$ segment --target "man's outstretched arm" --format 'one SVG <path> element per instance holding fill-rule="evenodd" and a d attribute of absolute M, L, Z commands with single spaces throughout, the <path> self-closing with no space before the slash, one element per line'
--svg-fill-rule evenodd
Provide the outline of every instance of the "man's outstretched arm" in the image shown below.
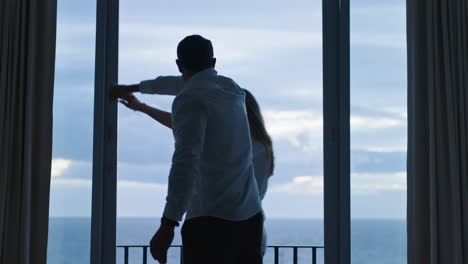
<path fill-rule="evenodd" d="M 139 85 L 139 90 L 141 93 L 152 94 L 167 95 L 171 95 L 176 96 L 182 90 L 183 84 L 183 80 L 182 76 L 160 76 L 155 79 L 142 81 Z"/>
<path fill-rule="evenodd" d="M 111 100 L 116 100 L 120 98 L 128 100 L 128 96 L 135 92 L 139 92 L 149 94 L 172 95 L 176 95 L 182 90 L 183 84 L 183 80 L 181 76 L 160 76 L 155 79 L 142 81 L 138 84 L 126 85 L 114 85 L 110 88 L 109 92 L 109 96 Z"/>

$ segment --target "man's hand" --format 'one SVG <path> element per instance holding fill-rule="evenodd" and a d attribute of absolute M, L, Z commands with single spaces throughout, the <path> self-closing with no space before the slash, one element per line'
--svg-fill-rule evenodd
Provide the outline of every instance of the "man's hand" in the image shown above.
<path fill-rule="evenodd" d="M 127 96 L 126 99 L 120 100 L 120 102 L 130 109 L 137 111 L 143 111 L 145 104 L 140 101 L 134 96 L 131 94 Z"/>
<path fill-rule="evenodd" d="M 158 261 L 161 264 L 167 263 L 167 252 L 173 240 L 174 236 L 174 227 L 166 224 L 162 224 L 159 229 L 155 234 L 152 239 L 150 243 L 150 251 L 154 259 Z"/>
<path fill-rule="evenodd" d="M 109 89 L 109 99 L 112 101 L 114 101 L 120 98 L 127 100 L 128 100 L 128 98 L 133 92 L 137 92 L 139 89 L 138 85 L 112 85 Z"/>

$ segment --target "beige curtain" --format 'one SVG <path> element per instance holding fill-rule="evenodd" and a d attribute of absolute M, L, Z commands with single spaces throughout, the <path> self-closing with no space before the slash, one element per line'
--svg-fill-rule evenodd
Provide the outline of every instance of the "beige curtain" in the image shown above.
<path fill-rule="evenodd" d="M 54 73 L 56 21 L 56 0 L 0 0 L 0 163 L 0 263 L 9 264 L 37 264 L 46 263 L 48 227 L 48 213 L 51 158 L 52 124 L 52 108 Z"/>
<path fill-rule="evenodd" d="M 408 71 L 408 119 L 409 125 L 408 146 L 408 264 L 468 264 L 468 0 L 407 0 Z"/>

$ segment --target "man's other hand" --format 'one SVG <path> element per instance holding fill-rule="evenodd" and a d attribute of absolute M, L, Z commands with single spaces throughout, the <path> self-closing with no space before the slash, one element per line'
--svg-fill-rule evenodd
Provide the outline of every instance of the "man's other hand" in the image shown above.
<path fill-rule="evenodd" d="M 150 243 L 150 251 L 154 259 L 158 261 L 161 264 L 167 263 L 167 252 L 174 238 L 174 227 L 167 225 L 162 224 L 155 234 L 152 239 Z"/>

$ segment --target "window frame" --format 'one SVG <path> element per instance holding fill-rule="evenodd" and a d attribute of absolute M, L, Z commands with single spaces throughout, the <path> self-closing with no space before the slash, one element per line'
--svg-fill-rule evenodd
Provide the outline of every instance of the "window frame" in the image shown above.
<path fill-rule="evenodd" d="M 350 57 L 350 45 L 349 0 L 322 0 L 323 38 L 323 100 L 324 194 L 324 230 L 325 264 L 350 264 Z M 110 85 L 118 82 L 118 56 L 119 0 L 97 0 L 95 76 L 95 89 L 93 151 L 92 217 L 91 232 L 91 264 L 116 263 L 116 235 L 117 161 L 117 103 L 108 101 L 107 91 Z"/>
<path fill-rule="evenodd" d="M 323 98 L 324 178 L 324 240 L 325 264 L 350 264 L 350 148 L 350 16 L 350 9 L 349 0 L 323 0 L 322 12 L 323 20 Z"/>
<path fill-rule="evenodd" d="M 117 102 L 110 102 L 107 92 L 111 84 L 118 83 L 118 54 L 119 0 L 97 0 L 96 29 L 95 80 L 93 146 L 92 204 L 91 227 L 91 246 L 90 263 L 94 264 L 109 263 L 116 263 L 116 236 L 117 170 Z"/>

